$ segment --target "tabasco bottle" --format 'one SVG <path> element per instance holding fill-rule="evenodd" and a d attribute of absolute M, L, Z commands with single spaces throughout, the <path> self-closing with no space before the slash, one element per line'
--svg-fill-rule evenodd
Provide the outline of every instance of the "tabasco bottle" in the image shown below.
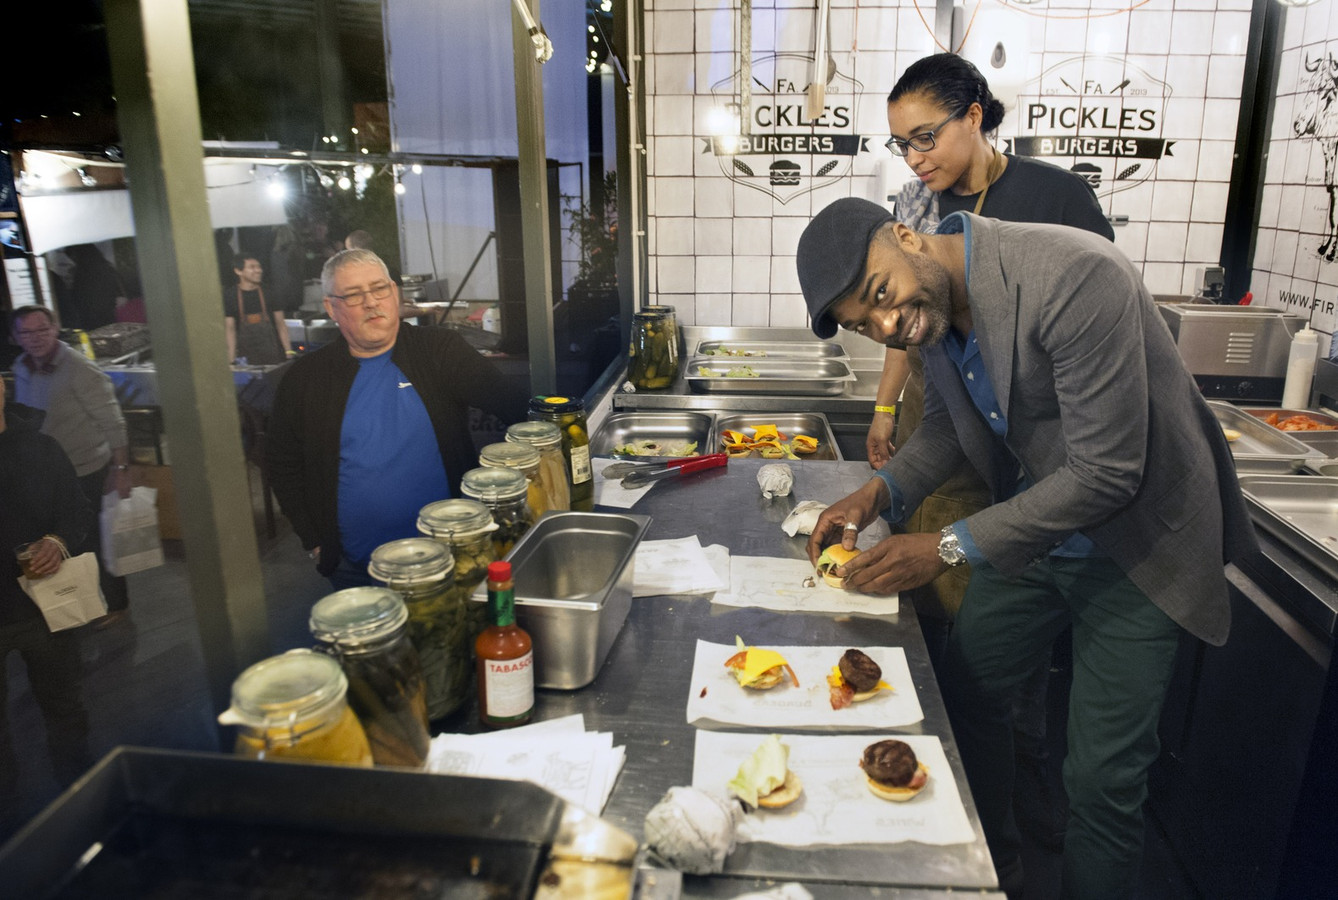
<path fill-rule="evenodd" d="M 530 721 L 534 705 L 534 675 L 531 637 L 527 632 L 516 624 L 514 588 L 510 562 L 498 561 L 489 564 L 487 574 L 488 615 L 490 624 L 475 640 L 477 663 L 480 720 L 485 727 L 494 729 L 512 727 Z"/>

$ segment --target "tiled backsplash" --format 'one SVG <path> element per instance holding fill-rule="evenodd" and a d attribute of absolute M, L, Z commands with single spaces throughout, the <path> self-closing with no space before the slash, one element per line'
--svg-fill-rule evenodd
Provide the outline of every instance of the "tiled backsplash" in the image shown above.
<path fill-rule="evenodd" d="M 1286 10 L 1283 31 L 1283 49 L 1274 108 L 1251 285 L 1256 302 L 1308 316 L 1313 327 L 1322 332 L 1321 353 L 1328 356 L 1331 336 L 1338 324 L 1338 239 L 1334 238 L 1336 179 L 1333 160 L 1338 157 L 1338 105 L 1331 105 L 1338 90 L 1338 51 L 1333 48 L 1333 38 L 1338 35 L 1338 2 L 1322 0 L 1313 6 Z"/>
<path fill-rule="evenodd" d="M 799 234 L 815 212 L 841 196 L 886 200 L 912 174 L 886 151 L 885 96 L 910 62 L 936 51 L 932 4 L 910 0 L 832 0 L 829 48 L 836 72 L 827 89 L 827 114 L 815 125 L 801 117 L 812 67 L 815 12 L 812 0 L 755 0 L 752 4 L 752 128 L 742 152 L 731 152 L 712 122 L 737 96 L 739 4 L 736 0 L 646 0 L 650 285 L 654 301 L 675 305 L 684 324 L 803 326 L 808 322 L 792 261 Z M 1116 244 L 1139 265 L 1154 293 L 1193 293 L 1201 268 L 1219 261 L 1251 7 L 1251 0 L 1152 0 L 1133 9 L 1084 1 L 1045 0 L 1028 6 L 982 3 L 964 9 L 969 26 L 959 52 L 976 63 L 1009 109 L 998 136 L 1000 147 L 1046 158 L 1066 167 L 1083 162 L 1107 214 L 1129 217 L 1116 231 Z M 1072 156 L 1074 138 L 1085 155 Z"/>

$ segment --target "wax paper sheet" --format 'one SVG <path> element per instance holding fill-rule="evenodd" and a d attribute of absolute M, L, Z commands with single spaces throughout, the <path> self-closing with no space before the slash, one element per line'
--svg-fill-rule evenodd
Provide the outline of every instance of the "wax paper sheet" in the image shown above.
<path fill-rule="evenodd" d="M 730 583 L 728 589 L 715 594 L 713 602 L 724 605 L 762 608 L 783 611 L 862 613 L 873 615 L 893 615 L 899 611 L 899 595 L 879 597 L 833 588 L 818 578 L 813 577 L 814 587 L 805 586 L 806 579 L 814 576 L 814 569 L 806 559 L 794 559 L 732 555 L 730 559 Z"/>

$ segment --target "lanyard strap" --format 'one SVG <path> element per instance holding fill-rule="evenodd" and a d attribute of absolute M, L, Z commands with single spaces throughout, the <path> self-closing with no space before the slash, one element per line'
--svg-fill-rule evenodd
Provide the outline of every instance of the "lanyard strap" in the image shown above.
<path fill-rule="evenodd" d="M 987 170 L 987 184 L 980 194 L 972 214 L 979 215 L 987 196 L 989 189 L 1002 173 L 1004 166 L 1004 158 L 995 147 L 993 151 L 993 156 Z"/>

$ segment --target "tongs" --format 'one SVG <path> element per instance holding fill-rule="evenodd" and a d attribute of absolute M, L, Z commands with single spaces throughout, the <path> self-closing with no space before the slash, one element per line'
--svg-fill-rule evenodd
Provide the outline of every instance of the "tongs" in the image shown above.
<path fill-rule="evenodd" d="M 688 462 L 719 457 L 723 458 L 724 454 L 716 454 L 708 456 L 682 457 L 672 458 L 666 461 L 644 462 L 621 462 L 610 464 L 603 469 L 603 479 L 608 480 L 617 480 L 636 472 L 658 472 L 681 466 Z"/>
<path fill-rule="evenodd" d="M 624 477 L 620 483 L 623 488 L 628 489 L 640 488 L 666 478 L 675 477 L 707 469 L 726 466 L 728 458 L 726 454 L 714 454 L 706 456 L 676 460 L 660 469 L 634 471 Z"/>

